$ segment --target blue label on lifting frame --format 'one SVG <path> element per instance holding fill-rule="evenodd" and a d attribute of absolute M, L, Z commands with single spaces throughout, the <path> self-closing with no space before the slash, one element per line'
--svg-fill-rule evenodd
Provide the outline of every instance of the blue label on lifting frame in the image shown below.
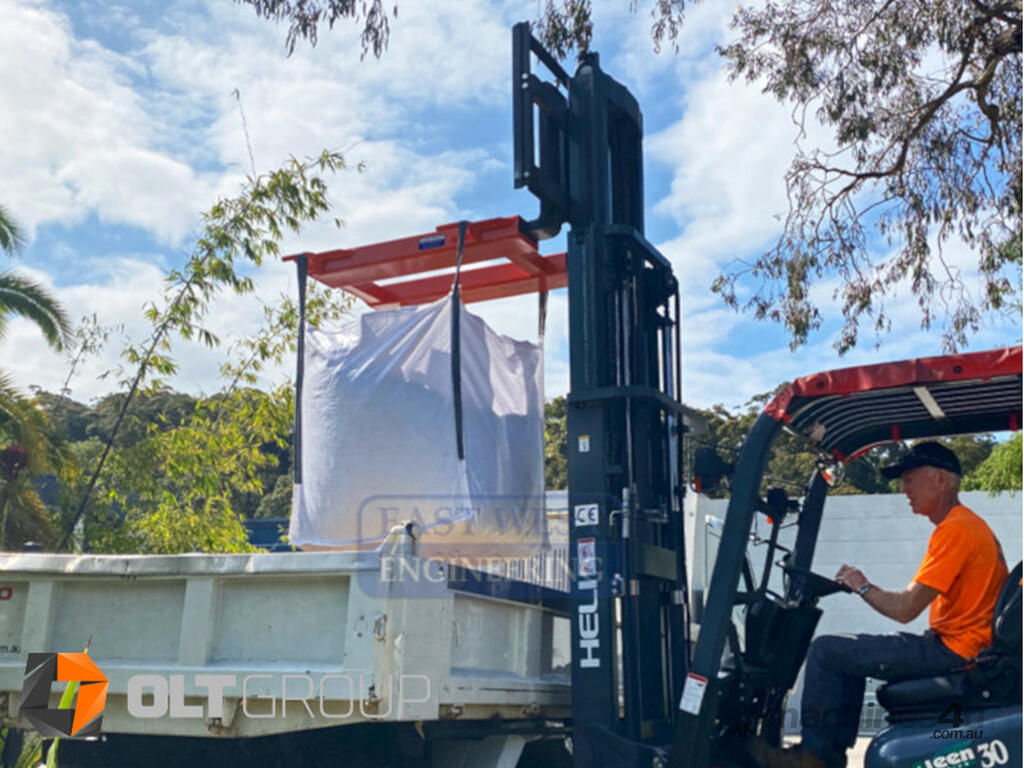
<path fill-rule="evenodd" d="M 424 250 L 431 249 L 443 246 L 446 240 L 446 236 L 442 234 L 437 235 L 433 235 L 421 238 L 418 243 L 419 250 Z"/>

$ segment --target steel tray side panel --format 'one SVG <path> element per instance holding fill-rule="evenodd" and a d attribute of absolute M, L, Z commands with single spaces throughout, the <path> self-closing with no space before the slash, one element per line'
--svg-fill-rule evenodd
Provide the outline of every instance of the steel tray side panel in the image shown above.
<path fill-rule="evenodd" d="M 454 631 L 452 639 L 453 672 L 481 675 L 496 675 L 523 678 L 537 677 L 548 670 L 549 660 L 540 652 L 543 646 L 543 612 L 536 608 L 509 602 L 468 597 L 459 595 L 454 600 Z"/>
<path fill-rule="evenodd" d="M 341 663 L 345 654 L 350 577 L 342 576 L 297 577 L 274 579 L 230 578 L 220 582 L 210 660 L 213 664 L 270 661 L 285 663 L 292 661 L 298 669 L 304 664 Z"/>
<path fill-rule="evenodd" d="M 565 656 L 569 640 L 569 623 L 538 607 L 511 602 L 457 594 L 453 605 L 452 660 L 451 673 L 442 690 L 441 705 L 456 710 L 492 712 L 506 717 L 538 715 L 563 716 L 568 713 L 570 684 Z"/>
<path fill-rule="evenodd" d="M 44 647 L 23 648 L 25 652 L 37 651 L 70 652 L 81 651 L 90 643 L 90 654 L 95 658 L 143 660 L 167 663 L 177 661 L 186 579 L 134 580 L 102 580 L 64 580 L 57 582 L 52 606 L 52 629 Z"/>

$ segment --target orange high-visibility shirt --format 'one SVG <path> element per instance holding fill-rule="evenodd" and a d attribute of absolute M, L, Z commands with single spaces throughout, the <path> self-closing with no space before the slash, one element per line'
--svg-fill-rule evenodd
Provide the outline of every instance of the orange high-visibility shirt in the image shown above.
<path fill-rule="evenodd" d="M 1008 572 L 1001 546 L 987 523 L 965 506 L 959 505 L 952 508 L 930 537 L 927 552 L 913 580 L 941 592 L 930 605 L 929 621 L 931 628 L 949 649 L 968 659 L 991 644 L 991 626 L 996 600 Z"/>

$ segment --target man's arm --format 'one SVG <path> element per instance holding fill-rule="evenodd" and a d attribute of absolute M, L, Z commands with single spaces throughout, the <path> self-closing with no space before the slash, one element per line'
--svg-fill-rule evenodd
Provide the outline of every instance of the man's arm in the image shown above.
<path fill-rule="evenodd" d="M 863 596 L 864 600 L 873 608 L 884 615 L 901 623 L 909 623 L 918 617 L 940 593 L 937 589 L 912 581 L 904 591 L 887 591 L 871 584 Z M 856 592 L 869 582 L 862 572 L 844 564 L 837 573 L 836 580 L 847 585 Z"/>

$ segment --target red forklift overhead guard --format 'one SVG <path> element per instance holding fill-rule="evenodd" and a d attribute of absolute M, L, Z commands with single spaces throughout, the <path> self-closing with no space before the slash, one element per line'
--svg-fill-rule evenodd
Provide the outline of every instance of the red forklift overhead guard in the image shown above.
<path fill-rule="evenodd" d="M 878 443 L 934 435 L 939 424 L 943 435 L 988 431 L 1019 430 L 1021 422 L 1022 398 L 1022 346 L 1001 349 L 839 369 L 797 379 L 768 405 L 764 412 L 805 437 L 820 449 L 842 461 L 849 461 Z"/>

